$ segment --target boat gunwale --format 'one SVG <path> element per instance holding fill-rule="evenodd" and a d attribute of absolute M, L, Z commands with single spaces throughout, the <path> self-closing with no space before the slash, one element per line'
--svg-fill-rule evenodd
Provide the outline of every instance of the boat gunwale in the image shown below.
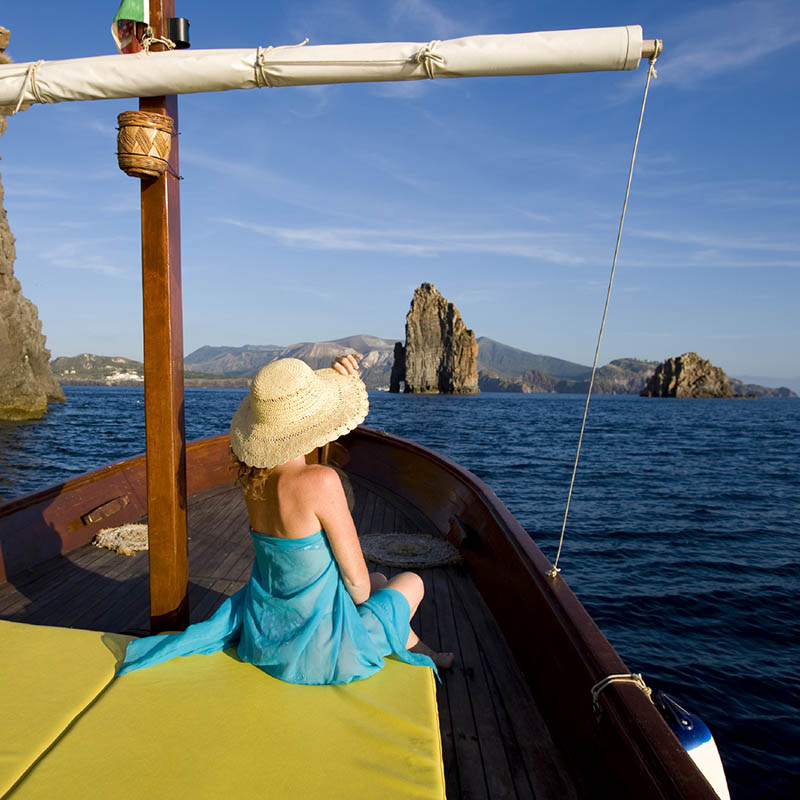
<path fill-rule="evenodd" d="M 11 500 L 0 506 L 0 584 L 50 558 L 65 554 L 89 541 L 104 527 L 121 525 L 138 519 L 147 513 L 147 456 L 139 454 L 82 474 L 63 482 Z M 188 492 L 194 493 L 235 479 L 227 434 L 197 439 L 187 443 L 185 452 Z M 120 507 L 94 521 L 85 521 L 86 516 L 117 499 L 121 500 Z"/>

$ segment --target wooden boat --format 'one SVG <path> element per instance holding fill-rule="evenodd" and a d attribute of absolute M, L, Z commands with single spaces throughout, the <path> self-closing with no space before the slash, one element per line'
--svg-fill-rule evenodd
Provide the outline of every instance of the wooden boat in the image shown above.
<path fill-rule="evenodd" d="M 439 688 L 439 704 L 449 797 L 603 796 L 684 798 L 716 796 L 646 696 L 635 685 L 614 685 L 601 694 L 602 715 L 598 720 L 592 708 L 591 687 L 607 675 L 629 672 L 562 578 L 547 578 L 550 563 L 488 486 L 457 464 L 417 444 L 361 427 L 330 448 L 325 460 L 342 468 L 351 479 L 357 499 L 355 517 L 361 534 L 384 530 L 437 533 L 458 546 L 464 565 L 422 569 L 428 598 L 422 612 L 422 632 L 432 643 L 457 650 L 458 665 Z M 6 582 L 0 586 L 0 618 L 142 634 L 147 628 L 147 565 L 143 556 L 127 559 L 87 544 L 100 528 L 140 519 L 147 511 L 145 456 L 139 456 L 1 506 L 0 539 Z M 250 563 L 246 513 L 231 473 L 226 435 L 189 443 L 185 454 L 189 496 L 189 557 L 193 621 L 207 617 L 224 597 L 244 584 Z"/>
<path fill-rule="evenodd" d="M 551 564 L 490 488 L 461 466 L 416 444 L 362 427 L 317 454 L 320 460 L 342 468 L 355 488 L 358 531 L 430 532 L 456 545 L 464 564 L 422 570 L 429 600 L 420 617 L 421 634 L 433 645 L 456 650 L 458 665 L 439 687 L 439 706 L 448 795 L 452 797 L 565 797 L 712 798 L 717 797 L 645 694 L 633 684 L 614 684 L 603 690 L 593 708 L 592 688 L 609 675 L 630 673 L 561 577 L 548 577 Z M 143 269 L 147 453 L 0 506 L 0 619 L 136 633 L 181 627 L 208 614 L 245 581 L 250 561 L 243 504 L 233 483 L 227 436 L 186 443 L 184 434 L 177 147 L 169 155 L 171 169 L 159 178 L 142 180 Z M 98 551 L 88 544 L 100 528 L 141 519 L 146 515 L 150 529 L 150 556 L 128 559 Z M 175 11 L 171 0 L 150 0 L 150 22 L 158 37 Z M 140 107 L 177 118 L 176 96 L 141 98 Z"/>

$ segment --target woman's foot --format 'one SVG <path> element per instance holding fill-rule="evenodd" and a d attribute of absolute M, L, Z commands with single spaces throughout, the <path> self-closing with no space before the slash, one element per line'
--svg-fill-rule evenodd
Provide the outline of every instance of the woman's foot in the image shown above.
<path fill-rule="evenodd" d="M 438 670 L 447 670 L 451 668 L 454 662 L 454 654 L 451 652 L 440 652 L 434 651 L 420 640 L 416 644 L 409 648 L 409 651 L 425 655 L 431 658 Z"/>

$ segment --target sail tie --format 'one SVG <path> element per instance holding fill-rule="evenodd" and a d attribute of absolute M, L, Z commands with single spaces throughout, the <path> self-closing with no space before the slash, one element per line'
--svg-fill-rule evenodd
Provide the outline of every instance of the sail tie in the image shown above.
<path fill-rule="evenodd" d="M 598 358 L 606 320 L 620 247 L 623 228 L 628 202 L 643 119 L 651 79 L 657 78 L 657 74 L 654 66 L 660 51 L 651 58 L 633 147 L 629 172 L 621 214 L 603 313 L 596 346 L 577 447 L 568 493 L 562 525 L 557 555 L 552 568 L 546 573 L 548 577 L 555 579 L 560 571 L 558 564 L 564 540 L 566 526 L 588 413 L 589 405 L 597 368 Z"/>
<path fill-rule="evenodd" d="M 288 61 L 278 61 L 273 56 L 277 51 L 302 47 L 309 42 L 308 38 L 297 44 L 278 47 L 258 47 L 254 66 L 256 85 L 260 88 L 267 87 L 272 89 L 275 85 L 269 74 L 269 68 L 286 63 L 290 63 L 296 66 L 306 64 L 316 66 L 348 66 L 361 65 L 368 67 L 379 65 L 398 65 L 407 62 L 396 59 L 372 60 L 339 60 L 324 61 L 314 60 L 306 62 L 295 59 Z M 447 62 L 441 54 L 434 52 L 434 48 L 441 44 L 441 40 L 432 40 L 411 56 L 410 60 L 422 66 L 428 78 L 433 80 L 436 76 L 435 71 L 435 66 L 442 66 Z"/>
<path fill-rule="evenodd" d="M 436 78 L 434 69 L 435 65 L 442 66 L 446 63 L 443 55 L 433 52 L 435 47 L 442 43 L 440 40 L 432 40 L 421 48 L 415 55 L 414 60 L 423 66 L 429 79 L 433 80 Z"/>
<path fill-rule="evenodd" d="M 303 41 L 293 45 L 288 45 L 277 48 L 270 45 L 266 48 L 259 46 L 256 55 L 256 60 L 254 66 L 256 83 L 258 88 L 268 87 L 273 89 L 273 84 L 270 79 L 269 74 L 267 70 L 269 62 L 268 56 L 275 50 L 298 48 L 305 46 L 310 41 L 306 37 Z"/>
<path fill-rule="evenodd" d="M 40 93 L 36 81 L 36 75 L 41 64 L 43 64 L 45 60 L 39 60 L 30 63 L 26 71 L 13 113 L 14 116 L 20 110 L 27 90 L 29 86 L 37 102 L 42 103 L 47 102 Z"/>
<path fill-rule="evenodd" d="M 164 37 L 158 37 L 154 36 L 153 29 L 148 26 L 141 40 L 141 46 L 146 53 L 149 53 L 152 45 L 157 44 L 163 44 L 168 50 L 172 50 L 176 48 L 175 42 L 168 38 Z"/>
<path fill-rule="evenodd" d="M 602 712 L 599 702 L 599 696 L 604 689 L 613 684 L 623 683 L 635 685 L 644 693 L 646 697 L 652 701 L 652 689 L 647 686 L 641 674 L 637 673 L 629 673 L 627 674 L 612 674 L 594 684 L 591 688 L 592 704 L 595 715 L 599 717 Z"/>

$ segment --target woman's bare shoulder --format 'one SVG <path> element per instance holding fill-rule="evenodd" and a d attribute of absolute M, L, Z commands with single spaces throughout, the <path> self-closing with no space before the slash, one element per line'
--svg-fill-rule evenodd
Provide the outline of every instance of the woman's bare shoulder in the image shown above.
<path fill-rule="evenodd" d="M 332 468 L 325 465 L 313 464 L 307 466 L 303 471 L 301 478 L 303 482 L 312 487 L 321 491 L 328 491 L 341 490 L 341 481 L 337 472 Z"/>
<path fill-rule="evenodd" d="M 296 470 L 281 477 L 284 489 L 291 487 L 289 491 L 298 491 L 304 493 L 327 493 L 341 489 L 341 482 L 336 470 L 324 465 L 313 464 L 303 466 L 300 470 Z"/>

